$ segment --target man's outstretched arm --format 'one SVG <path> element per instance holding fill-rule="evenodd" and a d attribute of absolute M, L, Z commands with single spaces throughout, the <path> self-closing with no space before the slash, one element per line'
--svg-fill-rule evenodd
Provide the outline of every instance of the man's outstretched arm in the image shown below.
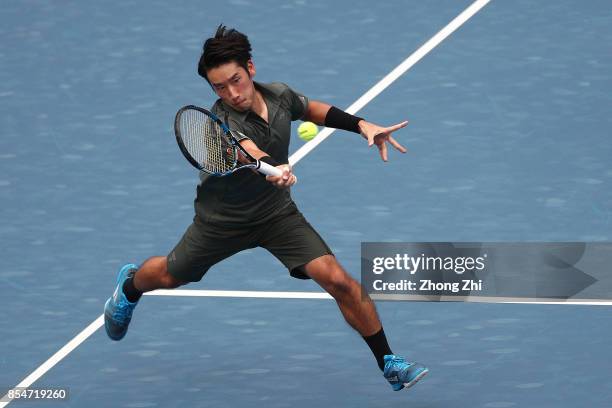
<path fill-rule="evenodd" d="M 406 126 L 409 122 L 405 121 L 395 125 L 387 127 L 380 126 L 367 121 L 362 118 L 349 114 L 335 107 L 320 101 L 311 100 L 308 104 L 307 111 L 302 119 L 310 121 L 322 126 L 350 131 L 361 134 L 367 141 L 369 146 L 376 145 L 383 161 L 388 161 L 387 142 L 400 152 L 405 153 L 407 150 L 392 137 L 392 133 Z"/>

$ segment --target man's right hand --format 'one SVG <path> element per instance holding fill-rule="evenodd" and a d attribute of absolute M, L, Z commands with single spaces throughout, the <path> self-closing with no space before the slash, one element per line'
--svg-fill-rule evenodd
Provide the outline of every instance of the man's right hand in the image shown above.
<path fill-rule="evenodd" d="M 276 187 L 280 189 L 284 189 L 288 188 L 292 186 L 296 183 L 297 179 L 295 175 L 292 172 L 291 166 L 287 164 L 276 166 L 284 172 L 281 176 L 266 176 L 266 180 L 271 183 Z"/>

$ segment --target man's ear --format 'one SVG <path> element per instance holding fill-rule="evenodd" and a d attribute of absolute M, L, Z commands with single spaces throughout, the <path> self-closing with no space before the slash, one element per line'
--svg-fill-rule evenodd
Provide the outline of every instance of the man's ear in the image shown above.
<path fill-rule="evenodd" d="M 248 74 L 249 72 L 250 77 L 254 77 L 256 73 L 256 69 L 254 64 L 252 60 L 250 58 L 247 62 Z"/>

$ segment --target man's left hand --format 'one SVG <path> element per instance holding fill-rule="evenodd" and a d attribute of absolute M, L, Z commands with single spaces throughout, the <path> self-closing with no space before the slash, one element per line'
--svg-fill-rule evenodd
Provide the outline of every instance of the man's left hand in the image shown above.
<path fill-rule="evenodd" d="M 396 149 L 402 153 L 406 153 L 407 149 L 398 143 L 391 135 L 395 131 L 404 127 L 408 124 L 408 120 L 389 127 L 382 127 L 364 120 L 359 121 L 360 134 L 368 141 L 368 146 L 377 145 L 382 160 L 386 162 L 388 159 L 387 146 L 387 142 L 391 144 Z"/>

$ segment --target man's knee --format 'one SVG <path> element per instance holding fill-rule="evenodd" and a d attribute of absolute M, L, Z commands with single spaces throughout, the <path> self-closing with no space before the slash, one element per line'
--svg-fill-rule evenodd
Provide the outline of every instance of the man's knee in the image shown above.
<path fill-rule="evenodd" d="M 344 273 L 333 274 L 330 278 L 329 284 L 329 288 L 328 292 L 335 298 L 340 298 L 350 296 L 353 292 L 355 288 L 355 282 L 349 275 L 344 272 Z"/>
<path fill-rule="evenodd" d="M 163 260 L 163 272 L 162 283 L 166 289 L 173 289 L 188 283 L 176 277 L 169 272 L 168 267 L 168 263 L 166 257 Z"/>
<path fill-rule="evenodd" d="M 168 262 L 166 257 L 156 257 L 148 259 L 145 263 L 145 266 L 150 267 L 155 271 L 154 274 L 156 275 L 160 288 L 167 289 L 173 289 L 185 284 L 188 283 L 179 279 L 175 277 L 169 272 L 168 267 Z"/>
<path fill-rule="evenodd" d="M 335 298 L 347 296 L 351 294 L 359 285 L 342 267 L 332 255 L 316 261 L 316 264 L 308 265 L 307 271 L 311 277 L 329 293 Z"/>
<path fill-rule="evenodd" d="M 187 282 L 181 280 L 175 277 L 168 272 L 166 270 L 166 274 L 164 275 L 163 284 L 164 282 L 164 287 L 168 289 L 173 289 L 186 284 Z"/>

